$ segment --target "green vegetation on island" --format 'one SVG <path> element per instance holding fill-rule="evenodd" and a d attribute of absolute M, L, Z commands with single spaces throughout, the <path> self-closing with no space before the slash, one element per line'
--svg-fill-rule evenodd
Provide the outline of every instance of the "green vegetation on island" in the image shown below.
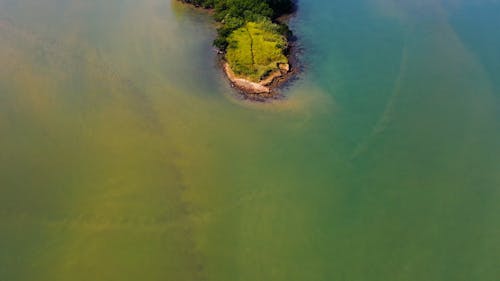
<path fill-rule="evenodd" d="M 215 46 L 225 53 L 225 58 L 230 67 L 235 74 L 253 82 L 258 82 L 277 70 L 284 69 L 288 70 L 288 60 L 285 54 L 288 46 L 287 39 L 291 36 L 291 32 L 286 24 L 275 22 L 276 18 L 284 14 L 291 13 L 294 9 L 294 2 L 290 0 L 181 0 L 187 3 L 197 6 L 214 10 L 214 18 L 219 24 L 217 37 L 214 41 Z"/>
<path fill-rule="evenodd" d="M 279 66 L 289 64 L 284 52 L 287 44 L 285 37 L 277 32 L 278 26 L 268 21 L 262 21 L 257 23 L 253 22 L 248 22 L 242 27 L 232 32 L 228 38 L 228 46 L 226 54 L 226 59 L 234 73 L 244 76 L 250 81 L 257 82 L 274 71 L 279 70 Z"/>

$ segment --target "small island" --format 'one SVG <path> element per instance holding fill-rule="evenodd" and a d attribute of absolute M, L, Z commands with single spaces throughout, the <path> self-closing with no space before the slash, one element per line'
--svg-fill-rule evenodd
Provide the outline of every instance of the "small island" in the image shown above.
<path fill-rule="evenodd" d="M 222 68 L 232 84 L 248 97 L 264 98 L 276 96 L 275 88 L 288 79 L 292 73 L 292 67 L 290 61 L 290 54 L 292 33 L 286 24 L 277 19 L 296 10 L 293 0 L 180 0 L 186 3 L 199 7 L 212 10 L 215 19 L 218 23 L 217 36 L 213 43 L 220 51 Z"/>

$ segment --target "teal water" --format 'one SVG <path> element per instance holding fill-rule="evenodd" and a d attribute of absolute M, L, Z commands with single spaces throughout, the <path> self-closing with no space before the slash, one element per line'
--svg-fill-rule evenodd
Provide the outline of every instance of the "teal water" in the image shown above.
<path fill-rule="evenodd" d="M 0 233 L 0 280 L 324 280 L 407 280 L 500 281 L 500 39 L 500 2 L 487 0 L 467 1 L 428 0 L 418 1 L 362 0 L 348 1 L 300 0 L 298 13 L 290 23 L 300 39 L 305 72 L 283 92 L 287 99 L 264 104 L 243 101 L 233 92 L 218 69 L 211 43 L 215 33 L 210 16 L 168 0 L 129 1 L 33 0 L 0 0 Z"/>

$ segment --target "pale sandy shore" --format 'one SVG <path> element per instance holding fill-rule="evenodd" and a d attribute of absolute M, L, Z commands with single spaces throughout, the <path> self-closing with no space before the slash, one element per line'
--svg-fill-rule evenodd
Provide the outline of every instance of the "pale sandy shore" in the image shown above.
<path fill-rule="evenodd" d="M 272 96 L 274 92 L 273 90 L 277 85 L 276 81 L 283 80 L 290 73 L 290 68 L 288 64 L 281 65 L 279 70 L 272 73 L 264 79 L 259 82 L 254 82 L 237 76 L 232 70 L 227 62 L 223 62 L 223 69 L 226 75 L 233 85 L 235 87 L 247 95 L 259 95 L 263 97 L 267 97 Z"/>

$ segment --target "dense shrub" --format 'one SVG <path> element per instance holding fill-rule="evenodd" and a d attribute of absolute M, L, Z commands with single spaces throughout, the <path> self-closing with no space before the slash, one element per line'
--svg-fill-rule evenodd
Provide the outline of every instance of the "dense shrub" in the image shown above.
<path fill-rule="evenodd" d="M 248 22 L 263 22 L 269 19 L 273 19 L 283 14 L 292 12 L 294 8 L 293 0 L 181 0 L 187 3 L 206 8 L 213 8 L 215 11 L 214 16 L 215 20 L 221 23 L 221 27 L 218 30 L 218 35 L 213 44 L 220 49 L 225 50 L 228 45 L 227 39 L 232 32 L 242 27 Z M 291 33 L 286 25 L 282 25 L 277 31 L 288 37 Z"/>

